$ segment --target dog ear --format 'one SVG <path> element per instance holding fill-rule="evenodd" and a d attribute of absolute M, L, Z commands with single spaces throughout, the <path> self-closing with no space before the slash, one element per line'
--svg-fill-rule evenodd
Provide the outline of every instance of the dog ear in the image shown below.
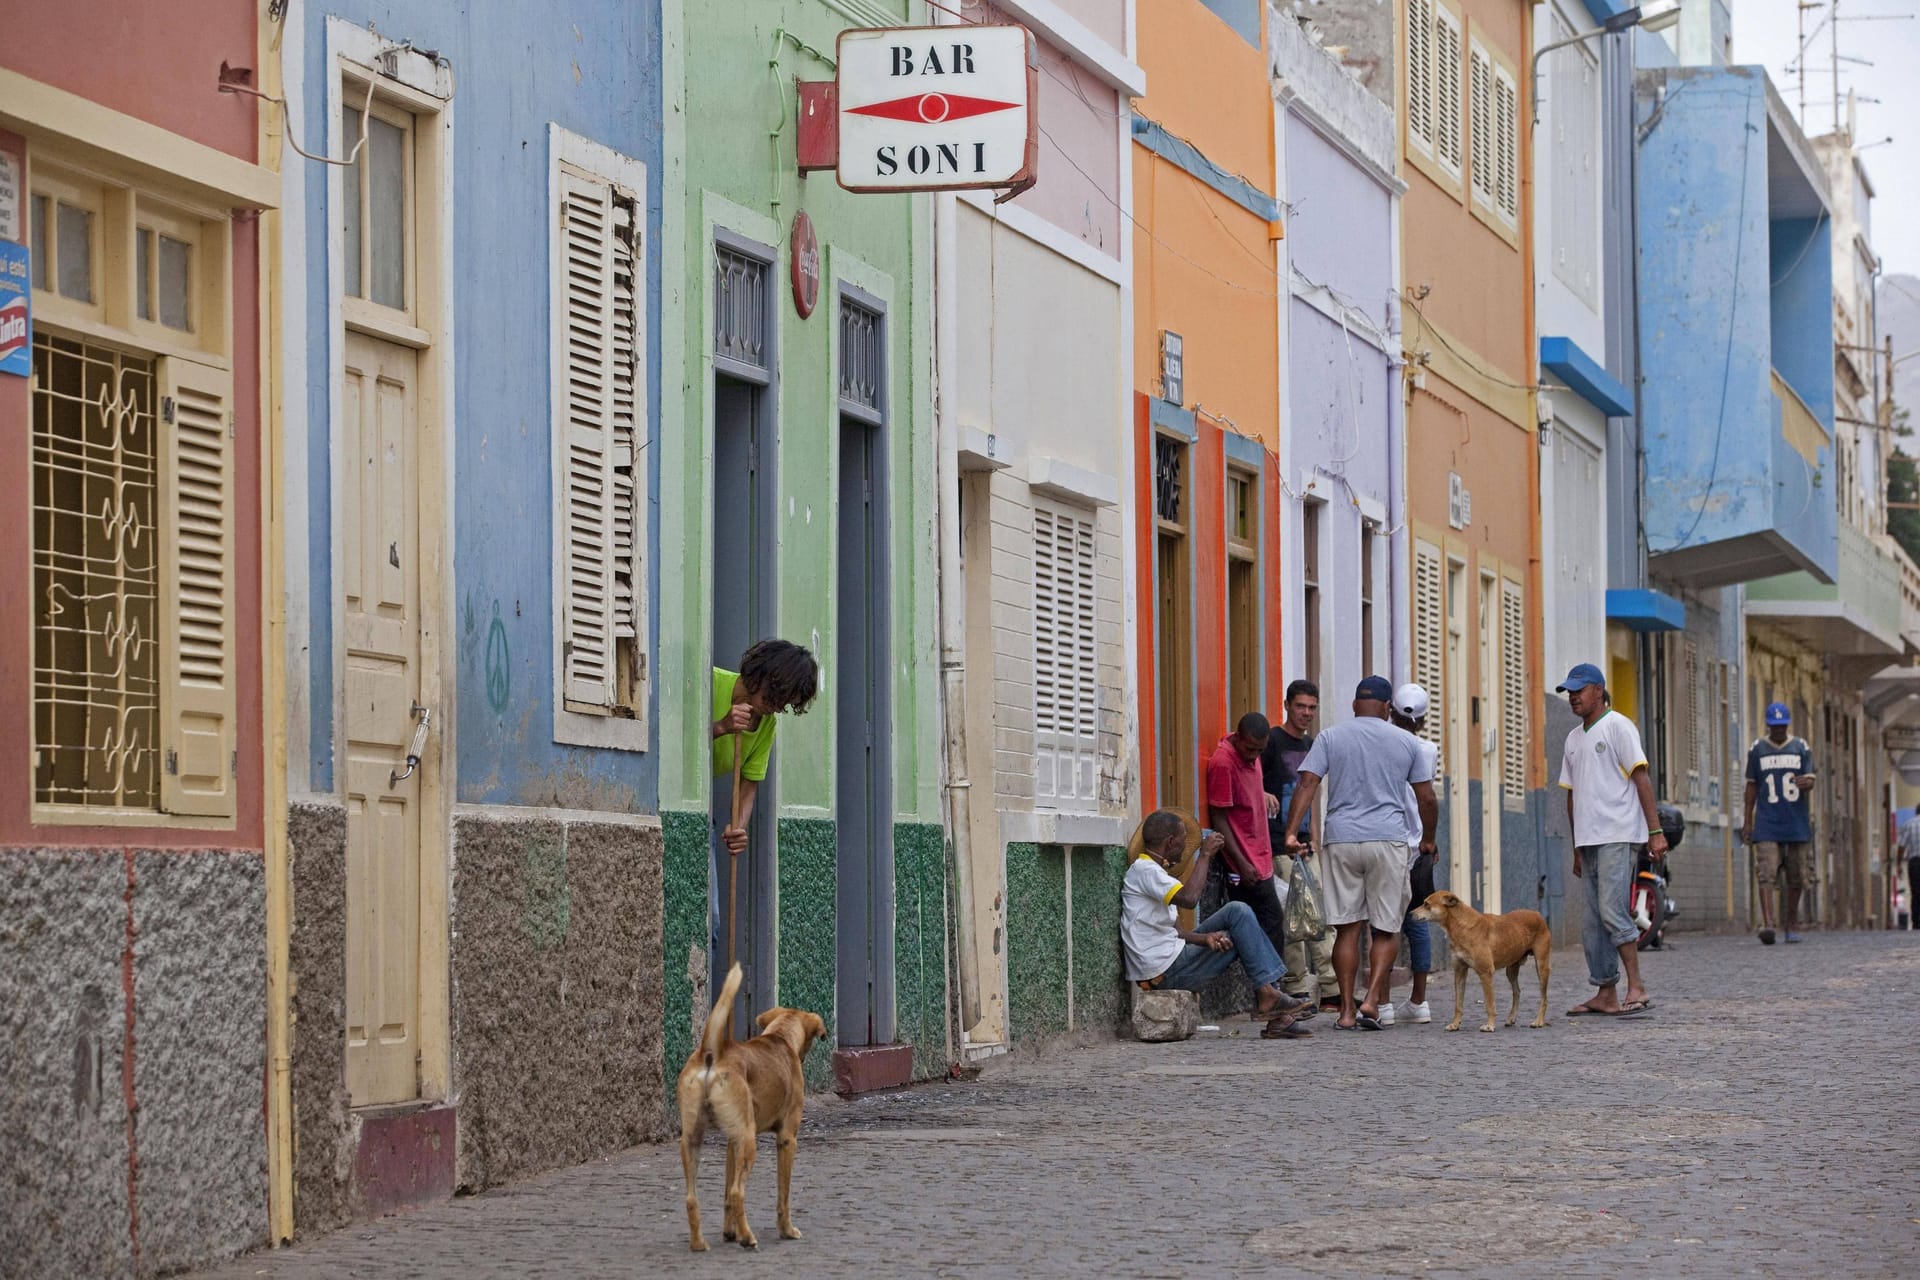
<path fill-rule="evenodd" d="M 756 1016 L 754 1020 L 755 1024 L 760 1030 L 765 1031 L 771 1024 L 784 1010 L 776 1007 L 765 1011 Z"/>
<path fill-rule="evenodd" d="M 806 1030 L 808 1047 L 815 1041 L 824 1038 L 826 1034 L 826 1029 L 823 1019 L 818 1015 L 809 1011 L 803 1014 L 803 1024 Z"/>

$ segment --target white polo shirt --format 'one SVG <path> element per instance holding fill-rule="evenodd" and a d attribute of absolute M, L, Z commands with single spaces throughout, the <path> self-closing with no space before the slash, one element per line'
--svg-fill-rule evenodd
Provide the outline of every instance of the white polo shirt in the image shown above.
<path fill-rule="evenodd" d="M 1121 931 L 1127 963 L 1127 977 L 1132 982 L 1158 977 L 1171 966 L 1186 945 L 1177 932 L 1177 910 L 1171 902 L 1183 885 L 1150 856 L 1141 855 L 1129 867 L 1123 881 Z"/>
<path fill-rule="evenodd" d="M 1614 843 L 1645 844 L 1650 828 L 1632 777 L 1634 770 L 1647 764 L 1638 730 L 1628 718 L 1610 709 L 1589 728 L 1576 725 L 1566 738 L 1559 784 L 1572 791 L 1574 843 L 1578 848 Z"/>

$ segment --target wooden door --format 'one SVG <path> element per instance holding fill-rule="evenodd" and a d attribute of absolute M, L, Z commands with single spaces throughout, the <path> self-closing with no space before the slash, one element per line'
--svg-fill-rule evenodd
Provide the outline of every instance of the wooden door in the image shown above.
<path fill-rule="evenodd" d="M 343 757 L 347 824 L 347 928 L 346 1005 L 347 1083 L 352 1106 L 412 1101 L 419 1093 L 421 823 L 419 773 L 397 783 L 418 718 L 421 659 L 417 386 L 418 352 L 350 331 L 347 335 L 342 405 L 341 538 L 346 725 Z"/>

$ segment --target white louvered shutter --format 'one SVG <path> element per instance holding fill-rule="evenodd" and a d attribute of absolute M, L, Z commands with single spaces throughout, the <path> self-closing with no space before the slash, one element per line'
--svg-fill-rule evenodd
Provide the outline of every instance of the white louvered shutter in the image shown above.
<path fill-rule="evenodd" d="M 637 400 L 638 330 L 635 206 L 607 183 L 563 169 L 560 175 L 560 318 L 563 324 L 565 497 L 562 506 L 564 560 L 562 622 L 565 698 L 569 710 L 610 714 L 620 709 L 621 653 L 635 654 L 642 627 L 642 583 L 637 492 L 638 408 Z"/>
<path fill-rule="evenodd" d="M 1097 618 L 1093 521 L 1067 508 L 1041 503 L 1034 509 L 1034 650 L 1036 801 L 1058 809 L 1089 810 L 1097 807 L 1098 765 L 1098 675 L 1096 649 Z"/>
<path fill-rule="evenodd" d="M 1523 585 L 1503 579 L 1501 609 L 1502 656 L 1501 661 L 1501 712 L 1503 745 L 1502 760 L 1505 800 L 1508 808 L 1524 808 L 1527 789 L 1527 766 L 1529 751 L 1529 709 L 1527 699 L 1526 620 Z"/>
<path fill-rule="evenodd" d="M 1516 82 L 1504 67 L 1495 66 L 1493 80 L 1494 118 L 1494 207 L 1501 220 L 1511 227 L 1518 223 L 1518 195 L 1519 106 Z"/>
<path fill-rule="evenodd" d="M 1463 73 L 1462 29 L 1459 18 L 1443 7 L 1436 7 L 1435 36 L 1433 53 L 1435 64 L 1435 156 L 1443 169 L 1455 177 L 1460 176 L 1462 160 L 1462 117 L 1461 80 Z"/>
<path fill-rule="evenodd" d="M 171 356 L 161 361 L 160 412 L 162 745 L 161 808 L 166 812 L 204 816 L 234 815 L 236 784 L 235 499 L 231 376 L 228 371 Z"/>
<path fill-rule="evenodd" d="M 1496 169 L 1492 66 L 1491 59 L 1477 40 L 1469 48 L 1469 74 L 1470 110 L 1468 123 L 1471 191 L 1476 203 L 1490 210 L 1495 206 Z"/>
<path fill-rule="evenodd" d="M 1414 556 L 1414 643 L 1413 666 L 1415 680 L 1429 693 L 1430 707 L 1421 735 L 1442 750 L 1441 766 L 1445 768 L 1443 724 L 1446 701 L 1443 682 L 1445 634 L 1443 564 L 1439 549 L 1423 541 L 1416 541 Z"/>
<path fill-rule="evenodd" d="M 1434 0 L 1406 0 L 1407 32 L 1407 132 L 1410 146 L 1424 154 L 1432 156 L 1434 144 L 1434 68 L 1433 55 L 1434 33 Z"/>

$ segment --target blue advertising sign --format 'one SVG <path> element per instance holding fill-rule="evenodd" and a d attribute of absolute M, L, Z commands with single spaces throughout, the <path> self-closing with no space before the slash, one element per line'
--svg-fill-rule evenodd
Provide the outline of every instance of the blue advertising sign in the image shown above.
<path fill-rule="evenodd" d="M 0 372 L 26 377 L 31 375 L 30 262 L 28 247 L 9 241 L 0 240 Z"/>

